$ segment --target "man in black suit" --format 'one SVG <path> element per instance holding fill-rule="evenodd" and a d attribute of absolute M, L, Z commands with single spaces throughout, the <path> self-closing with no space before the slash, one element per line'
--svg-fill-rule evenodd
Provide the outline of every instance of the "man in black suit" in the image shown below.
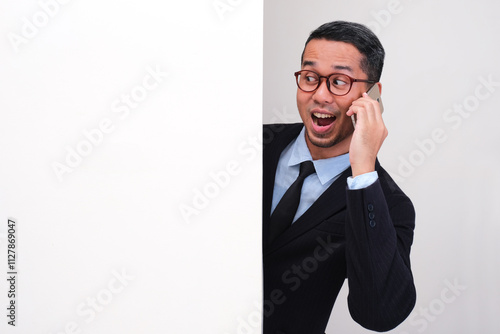
<path fill-rule="evenodd" d="M 380 165 L 376 156 L 388 132 L 383 122 L 379 103 L 364 93 L 371 87 L 381 90 L 380 79 L 385 53 L 377 37 L 366 26 L 337 20 L 323 25 L 311 33 L 303 51 L 300 71 L 295 74 L 297 82 L 297 107 L 303 123 L 265 125 L 264 130 L 263 228 L 264 300 L 264 334 L 323 334 L 336 298 L 346 277 L 349 288 L 348 304 L 352 318 L 365 328 L 377 331 L 387 331 L 399 325 L 413 309 L 416 297 L 409 257 L 413 236 L 415 214 L 412 203 Z M 293 205 L 293 192 L 297 193 L 297 204 Z"/>

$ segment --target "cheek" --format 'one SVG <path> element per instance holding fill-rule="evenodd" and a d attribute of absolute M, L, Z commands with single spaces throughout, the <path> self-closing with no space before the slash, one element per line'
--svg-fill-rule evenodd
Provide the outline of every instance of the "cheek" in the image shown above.
<path fill-rule="evenodd" d="M 338 107 L 342 114 L 342 115 L 346 115 L 345 114 L 351 105 L 353 101 L 352 99 L 342 98 L 337 98 L 336 101 L 336 103 Z"/>
<path fill-rule="evenodd" d="M 308 98 L 303 92 L 299 91 L 298 90 L 296 97 L 297 105 L 298 109 L 301 114 L 306 111 L 307 106 Z"/>
<path fill-rule="evenodd" d="M 346 113 L 353 101 L 352 99 L 337 99 L 337 103 L 338 109 L 340 112 L 339 122 L 342 127 L 347 127 L 345 128 L 352 126 L 352 122 L 351 117 L 346 115 Z"/>

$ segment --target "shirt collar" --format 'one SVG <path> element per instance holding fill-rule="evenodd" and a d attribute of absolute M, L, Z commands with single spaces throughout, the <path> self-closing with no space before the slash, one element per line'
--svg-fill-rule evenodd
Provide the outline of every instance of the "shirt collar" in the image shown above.
<path fill-rule="evenodd" d="M 300 133 L 293 143 L 291 156 L 288 162 L 288 166 L 294 166 L 306 161 L 313 161 L 316 173 L 322 185 L 323 185 L 341 173 L 350 166 L 349 153 L 330 158 L 317 160 L 313 160 L 307 145 L 305 138 L 305 127 L 303 127 Z"/>

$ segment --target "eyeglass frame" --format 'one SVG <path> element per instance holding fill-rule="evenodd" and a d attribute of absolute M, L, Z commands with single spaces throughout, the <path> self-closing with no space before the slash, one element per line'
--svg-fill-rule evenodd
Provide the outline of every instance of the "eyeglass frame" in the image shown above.
<path fill-rule="evenodd" d="M 337 72 L 331 74 L 327 76 L 322 76 L 318 73 L 314 71 L 310 70 L 301 70 L 296 72 L 295 71 L 294 75 L 296 78 L 296 83 L 298 88 L 303 91 L 309 93 L 314 92 L 320 87 L 321 83 L 321 79 L 324 78 L 326 79 L 326 84 L 329 92 L 334 95 L 337 96 L 344 96 L 348 94 L 352 88 L 353 83 L 356 82 L 362 82 L 374 84 L 378 81 L 360 79 L 356 79 L 346 74 Z M 329 78 L 334 75 L 342 75 L 348 77 L 350 80 L 350 86 L 346 93 L 344 94 L 336 94 L 331 91 Z M 299 82 L 299 76 L 302 72 L 311 72 L 317 75 L 318 77 L 318 83 L 315 89 L 308 91 L 300 87 Z"/>

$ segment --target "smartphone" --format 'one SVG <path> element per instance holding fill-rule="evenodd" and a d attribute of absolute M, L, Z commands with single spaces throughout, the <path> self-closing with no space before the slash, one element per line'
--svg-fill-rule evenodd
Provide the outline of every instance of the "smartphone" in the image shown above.
<path fill-rule="evenodd" d="M 366 92 L 370 97 L 378 102 L 380 106 L 381 113 L 383 113 L 383 109 L 384 110 L 382 101 L 380 93 L 379 86 L 376 84 L 375 84 Z M 354 128 L 355 127 L 356 121 L 355 115 L 352 115 L 351 117 L 353 124 Z"/>
<path fill-rule="evenodd" d="M 380 93 L 379 86 L 376 84 L 374 84 L 367 92 L 367 93 L 370 97 L 378 102 L 380 106 L 381 113 L 383 113 L 383 109 L 384 110 L 382 101 Z"/>

